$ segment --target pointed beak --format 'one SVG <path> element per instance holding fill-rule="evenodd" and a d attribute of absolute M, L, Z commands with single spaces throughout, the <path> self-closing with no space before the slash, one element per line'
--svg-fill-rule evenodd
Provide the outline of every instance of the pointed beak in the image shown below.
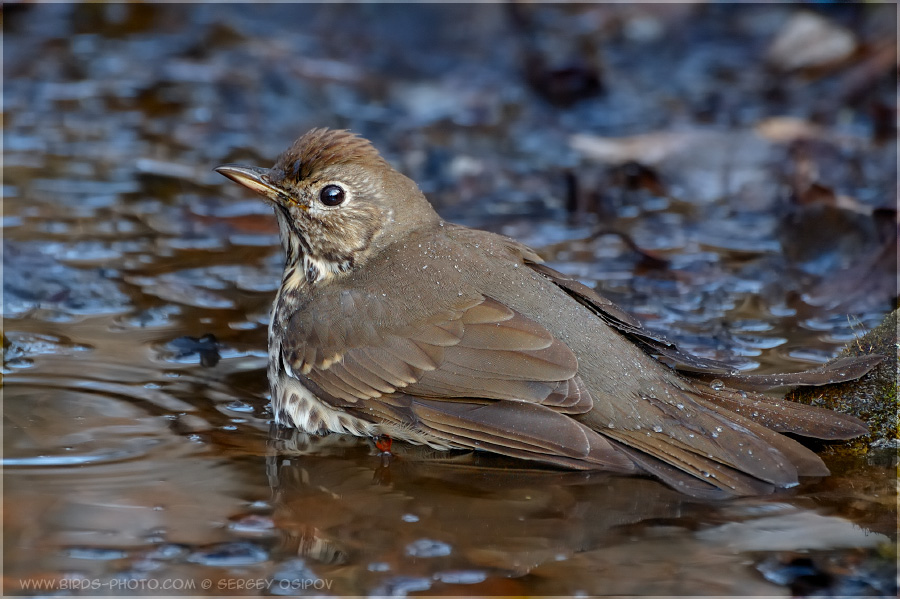
<path fill-rule="evenodd" d="M 268 177 L 269 170 L 264 168 L 235 165 L 223 165 L 213 169 L 218 173 L 274 202 L 284 204 L 288 198 L 284 191 L 273 185 L 269 182 Z"/>

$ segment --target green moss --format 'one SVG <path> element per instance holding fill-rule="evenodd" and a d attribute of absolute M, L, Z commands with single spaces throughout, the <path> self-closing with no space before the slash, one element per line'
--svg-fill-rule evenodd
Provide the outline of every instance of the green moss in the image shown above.
<path fill-rule="evenodd" d="M 848 345 L 839 357 L 881 354 L 885 359 L 871 371 L 857 380 L 827 386 L 802 388 L 788 394 L 786 399 L 823 407 L 856 416 L 868 424 L 871 432 L 868 436 L 849 441 L 840 447 L 842 451 L 856 453 L 866 452 L 870 446 L 897 445 L 900 434 L 898 427 L 898 405 L 897 401 L 898 355 L 897 335 L 898 311 L 894 310 L 879 326 Z"/>

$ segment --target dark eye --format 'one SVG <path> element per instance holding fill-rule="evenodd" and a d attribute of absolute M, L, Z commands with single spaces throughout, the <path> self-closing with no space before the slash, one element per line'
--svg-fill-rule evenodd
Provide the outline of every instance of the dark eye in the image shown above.
<path fill-rule="evenodd" d="M 345 192 L 340 186 L 331 184 L 324 187 L 320 192 L 320 199 L 323 204 L 327 206 L 336 206 L 341 204 L 345 199 Z"/>

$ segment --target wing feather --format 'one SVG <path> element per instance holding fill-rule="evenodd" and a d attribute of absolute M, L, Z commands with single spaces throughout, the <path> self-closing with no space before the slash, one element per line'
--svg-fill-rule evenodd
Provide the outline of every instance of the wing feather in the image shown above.
<path fill-rule="evenodd" d="M 403 389 L 409 393 L 437 399 L 480 398 L 544 404 L 560 412 L 579 413 L 590 409 L 592 398 L 580 380 L 576 380 L 578 362 L 572 351 L 542 326 L 492 298 L 482 297 L 476 302 L 467 297 L 454 308 L 434 313 L 414 323 L 398 328 L 367 321 L 372 330 L 356 329 L 350 340 L 355 344 L 331 359 L 307 345 L 294 348 L 294 366 L 307 365 L 309 372 L 307 376 L 324 390 L 342 401 L 368 400 Z M 368 310 L 359 295 L 347 293 L 341 295 L 342 310 Z M 318 343 L 332 335 L 321 325 L 306 337 Z"/>
<path fill-rule="evenodd" d="M 368 369 L 375 375 L 381 378 L 386 384 L 396 388 L 403 387 L 418 380 L 419 372 L 410 365 L 381 348 L 375 347 L 357 348 L 353 353 L 353 359 L 360 367 Z"/>
<path fill-rule="evenodd" d="M 484 443 L 491 443 L 495 451 L 509 455 L 509 449 L 528 452 L 534 460 L 538 455 L 555 454 L 582 460 L 588 459 L 607 468 L 620 471 L 633 471 L 633 464 L 598 434 L 574 420 L 545 407 L 532 404 L 513 404 L 509 402 L 496 402 L 485 404 L 434 401 L 415 399 L 413 403 L 413 410 L 425 425 L 453 436 L 470 447 L 477 447 Z"/>

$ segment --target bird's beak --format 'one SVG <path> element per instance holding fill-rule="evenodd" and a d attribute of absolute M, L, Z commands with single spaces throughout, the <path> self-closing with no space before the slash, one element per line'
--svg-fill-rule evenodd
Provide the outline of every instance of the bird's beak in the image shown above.
<path fill-rule="evenodd" d="M 284 204 L 288 198 L 284 191 L 275 186 L 269 182 L 268 177 L 269 170 L 264 168 L 235 165 L 223 165 L 213 169 L 218 173 L 276 203 Z"/>

